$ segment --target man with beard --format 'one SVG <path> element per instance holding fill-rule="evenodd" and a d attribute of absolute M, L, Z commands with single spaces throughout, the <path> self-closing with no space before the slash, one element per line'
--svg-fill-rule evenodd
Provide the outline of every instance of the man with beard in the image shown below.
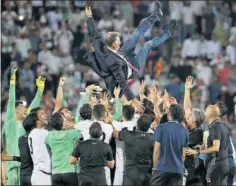
<path fill-rule="evenodd" d="M 30 133 L 28 137 L 28 143 L 30 150 L 31 157 L 33 161 L 34 167 L 32 175 L 31 180 L 32 185 L 51 185 L 51 160 L 45 142 L 45 140 L 48 134 L 48 130 L 44 129 L 47 123 L 47 117 L 45 113 L 41 108 L 37 107 L 37 108 L 31 110 L 31 113 L 35 113 L 37 116 L 36 126 Z"/>
<path fill-rule="evenodd" d="M 7 109 L 5 121 L 3 130 L 5 134 L 6 138 L 6 150 L 8 155 L 11 156 L 19 156 L 18 140 L 20 136 L 24 135 L 25 131 L 22 125 L 23 120 L 25 119 L 26 113 L 29 113 L 31 109 L 39 106 L 44 88 L 45 80 L 45 79 L 40 76 L 37 78 L 36 83 L 38 89 L 35 97 L 28 109 L 26 109 L 26 105 L 25 101 L 16 101 L 15 99 L 15 95 L 16 73 L 17 69 L 14 65 L 11 69 L 10 81 L 9 98 L 7 106 Z M 8 161 L 7 164 L 7 169 L 8 185 L 19 185 L 20 183 L 19 177 L 20 169 L 20 163 L 15 161 Z"/>

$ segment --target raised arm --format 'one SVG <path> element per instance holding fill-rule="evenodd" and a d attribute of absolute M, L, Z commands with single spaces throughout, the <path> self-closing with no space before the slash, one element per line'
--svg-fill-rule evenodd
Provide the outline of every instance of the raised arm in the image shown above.
<path fill-rule="evenodd" d="M 96 27 L 94 20 L 92 16 L 92 12 L 90 8 L 91 7 L 86 7 L 85 9 L 85 13 L 87 17 L 87 24 L 88 30 L 91 36 L 93 46 L 95 47 L 95 50 L 100 50 L 104 48 L 105 44 L 103 41 L 102 37 L 101 36 Z"/>
<path fill-rule="evenodd" d="M 9 96 L 7 106 L 6 116 L 5 120 L 4 129 L 6 130 L 10 130 L 14 128 L 16 126 L 11 126 L 16 124 L 14 122 L 16 117 L 15 114 L 15 89 L 16 77 L 16 73 L 17 69 L 16 66 L 13 66 L 11 69 L 10 87 L 9 92 Z"/>
<path fill-rule="evenodd" d="M 41 100 L 45 85 L 45 82 L 46 78 L 41 76 L 39 76 L 36 80 L 36 85 L 38 89 L 36 94 L 32 102 L 27 110 L 27 114 L 29 114 L 32 109 L 38 107 L 39 107 Z"/>
<path fill-rule="evenodd" d="M 57 112 L 61 107 L 62 109 L 63 103 L 63 87 L 65 82 L 65 78 L 63 77 L 61 77 L 59 83 L 57 93 L 55 107 L 53 113 Z"/>
<path fill-rule="evenodd" d="M 83 105 L 87 103 L 89 103 L 89 101 L 92 91 L 93 91 L 92 86 L 88 86 L 86 89 L 86 92 L 83 94 L 82 95 L 78 103 L 76 111 L 75 122 L 78 123 L 81 119 L 80 114 L 80 110 Z"/>
<path fill-rule="evenodd" d="M 192 76 L 188 76 L 186 79 L 185 85 L 185 89 L 184 102 L 184 108 L 185 112 L 190 109 L 191 110 L 192 108 L 190 96 L 190 90 L 193 86 L 193 82 L 191 81 L 193 81 L 193 77 Z"/>

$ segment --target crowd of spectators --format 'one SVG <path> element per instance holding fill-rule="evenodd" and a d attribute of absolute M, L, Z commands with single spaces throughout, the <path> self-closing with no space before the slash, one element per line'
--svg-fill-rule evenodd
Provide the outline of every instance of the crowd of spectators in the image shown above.
<path fill-rule="evenodd" d="M 60 76 L 65 76 L 67 82 L 64 88 L 64 106 L 75 111 L 79 98 L 80 91 L 90 84 L 96 83 L 104 88 L 104 83 L 95 73 L 84 64 L 83 55 L 93 49 L 88 34 L 84 9 L 86 5 L 90 5 L 99 30 L 103 36 L 108 31 L 119 31 L 124 41 L 129 37 L 142 19 L 149 15 L 154 7 L 154 2 L 150 1 L 87 1 L 83 0 L 65 1 L 48 1 L 39 0 L 35 1 L 2 1 L 2 46 L 1 50 L 2 64 L 1 112 L 4 116 L 8 95 L 9 83 L 9 70 L 13 64 L 18 66 L 16 98 L 25 100 L 30 104 L 36 91 L 34 80 L 40 75 L 46 76 L 47 80 L 42 103 L 47 114 L 51 113 L 55 102 L 56 90 Z M 168 23 L 175 18 L 180 24 L 179 28 L 171 39 L 152 51 L 149 55 L 144 72 L 140 72 L 139 78 L 130 81 L 129 83 L 134 93 L 138 95 L 138 88 L 140 79 L 145 79 L 148 84 L 158 85 L 160 89 L 165 89 L 181 103 L 183 99 L 185 77 L 190 75 L 194 76 L 196 84 L 195 89 L 191 93 L 194 106 L 204 109 L 207 104 L 221 100 L 225 102 L 229 110 L 229 121 L 233 121 L 234 105 L 236 102 L 236 5 L 233 1 L 162 1 L 164 16 L 139 42 L 136 48 L 136 53 L 144 42 L 159 35 Z"/>

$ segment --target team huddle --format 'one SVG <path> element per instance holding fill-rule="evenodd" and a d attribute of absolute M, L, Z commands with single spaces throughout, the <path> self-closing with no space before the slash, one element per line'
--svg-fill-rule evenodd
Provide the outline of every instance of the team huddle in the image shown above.
<path fill-rule="evenodd" d="M 16 66 L 11 67 L 9 97 L 3 132 L 6 139 L 6 154 L 2 154 L 2 160 L 7 161 L 7 185 L 19 185 L 23 186 L 42 185 L 150 185 L 232 185 L 235 172 L 235 165 L 233 156 L 235 152 L 229 130 L 221 119 L 227 112 L 226 106 L 221 102 L 208 106 L 204 112 L 191 106 L 190 91 L 194 86 L 193 79 L 190 75 L 186 80 L 183 108 L 179 105 L 174 97 L 170 96 L 166 90 L 163 92 L 153 85 L 146 86 L 145 81 L 140 82 L 139 97 L 135 97 L 129 88 L 127 80 L 134 77 L 144 67 L 147 56 L 153 47 L 156 47 L 168 39 L 177 25 L 176 21 L 171 22 L 160 36 L 146 42 L 137 55 L 132 54 L 138 41 L 155 22 L 163 15 L 160 7 L 160 3 L 156 1 L 154 10 L 151 15 L 142 21 L 130 38 L 121 46 L 119 33 L 109 32 L 103 42 L 96 28 L 90 8 L 86 7 L 85 13 L 87 17 L 88 28 L 95 51 L 87 53 L 84 57 L 88 64 L 105 82 L 108 91 L 96 85 L 87 86 L 80 96 L 75 115 L 68 109 L 63 107 L 63 87 L 66 82 L 65 78 L 61 77 L 58 86 L 54 109 L 51 116 L 47 116 L 40 104 L 45 85 L 45 78 L 40 76 L 36 80 L 37 92 L 28 109 L 25 101 L 15 100 L 16 86 Z M 209 130 L 204 132 L 200 126 L 205 122 L 209 124 Z"/>

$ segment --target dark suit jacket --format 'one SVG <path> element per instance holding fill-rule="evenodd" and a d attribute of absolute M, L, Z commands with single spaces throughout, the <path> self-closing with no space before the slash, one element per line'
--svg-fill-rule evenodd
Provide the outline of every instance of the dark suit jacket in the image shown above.
<path fill-rule="evenodd" d="M 100 77 L 104 79 L 107 88 L 113 95 L 113 91 L 116 86 L 119 85 L 124 95 L 126 96 L 127 100 L 130 100 L 134 98 L 134 96 L 128 85 L 127 81 L 128 69 L 127 62 L 114 52 L 107 48 L 104 42 L 96 28 L 95 23 L 92 17 L 89 17 L 87 20 L 88 29 L 91 36 L 93 46 L 94 46 L 95 50 L 94 52 L 90 52 L 86 53 L 84 57 L 85 63 L 93 69 Z"/>

